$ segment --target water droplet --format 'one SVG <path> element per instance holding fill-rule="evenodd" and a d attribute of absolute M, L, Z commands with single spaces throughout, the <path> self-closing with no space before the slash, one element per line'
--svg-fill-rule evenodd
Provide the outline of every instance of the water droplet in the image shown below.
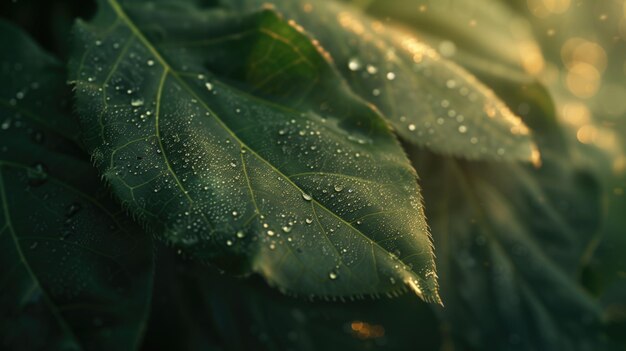
<path fill-rule="evenodd" d="M 135 107 L 139 107 L 144 105 L 144 100 L 142 99 L 135 99 L 131 100 L 131 106 Z"/>
<path fill-rule="evenodd" d="M 66 213 L 66 218 L 71 218 L 77 214 L 81 209 L 82 208 L 80 204 L 78 203 L 73 203 L 67 208 Z"/>
<path fill-rule="evenodd" d="M 283 232 L 288 233 L 292 230 L 292 227 L 290 226 L 283 226 L 282 228 Z"/>
<path fill-rule="evenodd" d="M 153 66 L 155 64 L 154 60 L 148 60 L 147 63 L 148 66 Z"/>
<path fill-rule="evenodd" d="M 344 189 L 342 185 L 336 185 L 335 184 L 334 189 L 336 192 L 340 192 Z"/>
<path fill-rule="evenodd" d="M 275 235 L 275 232 L 271 230 L 268 230 L 267 233 L 267 235 L 271 237 Z"/>
<path fill-rule="evenodd" d="M 245 233 L 241 230 L 239 230 L 236 234 L 237 238 L 243 238 L 245 237 Z"/>
<path fill-rule="evenodd" d="M 227 240 L 226 243 L 227 246 L 232 246 L 233 245 L 233 241 L 229 240 Z"/>
<path fill-rule="evenodd" d="M 306 201 L 310 201 L 312 200 L 312 196 L 308 194 L 304 193 L 302 193 L 302 198 Z"/>
<path fill-rule="evenodd" d="M 208 91 L 212 91 L 213 89 L 213 84 L 209 82 L 207 82 L 206 81 L 205 86 Z"/>
<path fill-rule="evenodd" d="M 447 40 L 445 40 L 440 43 L 438 48 L 441 55 L 448 58 L 454 56 L 456 53 L 457 49 L 455 43 Z"/>
<path fill-rule="evenodd" d="M 12 122 L 10 118 L 7 118 L 0 126 L 1 129 L 4 130 L 8 130 L 11 126 L 11 122 Z"/>
<path fill-rule="evenodd" d="M 332 280 L 336 280 L 338 278 L 338 274 L 336 272 L 332 271 L 329 274 L 329 278 Z"/>
<path fill-rule="evenodd" d="M 458 129 L 460 133 L 466 133 L 467 131 L 467 127 L 463 125 L 460 125 Z"/>
<path fill-rule="evenodd" d="M 360 70 L 362 66 L 360 60 L 357 58 L 351 58 L 348 64 L 348 68 L 352 71 L 356 71 Z"/>
<path fill-rule="evenodd" d="M 415 124 L 410 124 L 409 123 L 408 128 L 410 131 L 415 131 L 416 129 L 416 128 Z"/>
<path fill-rule="evenodd" d="M 306 218 L 305 221 L 307 224 L 311 224 L 313 223 L 313 219 L 309 218 Z"/>
<path fill-rule="evenodd" d="M 387 79 L 391 81 L 395 80 L 396 76 L 397 75 L 393 72 L 388 72 L 386 76 Z"/>
<path fill-rule="evenodd" d="M 232 211 L 232 216 L 236 217 L 238 214 L 238 212 L 236 211 Z"/>
<path fill-rule="evenodd" d="M 44 164 L 38 163 L 33 166 L 34 167 L 28 169 L 27 173 L 28 181 L 29 185 L 37 187 L 42 185 L 48 180 L 47 168 Z"/>
<path fill-rule="evenodd" d="M 367 65 L 367 67 L 366 69 L 368 73 L 373 75 L 377 73 L 378 72 L 378 68 L 372 65 Z"/>

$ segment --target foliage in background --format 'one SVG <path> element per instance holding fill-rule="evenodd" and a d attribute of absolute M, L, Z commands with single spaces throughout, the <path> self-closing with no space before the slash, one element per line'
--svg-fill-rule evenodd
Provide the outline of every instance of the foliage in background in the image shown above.
<path fill-rule="evenodd" d="M 626 184 L 624 147 L 626 6 L 623 1 L 571 2 L 471 0 L 429 1 L 216 1 L 120 0 L 43 2 L 21 0 L 0 5 L 3 50 L 0 54 L 0 231 L 0 344 L 3 349 L 57 349 L 316 350 L 320 349 L 533 350 L 590 350 L 623 349 L 626 323 L 625 188 Z"/>

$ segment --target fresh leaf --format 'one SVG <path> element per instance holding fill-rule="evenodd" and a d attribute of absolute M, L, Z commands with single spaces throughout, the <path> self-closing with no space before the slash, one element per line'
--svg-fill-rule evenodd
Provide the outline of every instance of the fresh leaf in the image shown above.
<path fill-rule="evenodd" d="M 213 10 L 204 11 L 183 1 L 155 6 L 134 1 L 101 1 L 97 17 L 89 24 L 79 23 L 76 28 L 76 51 L 72 68 L 80 114 L 87 145 L 102 173 L 123 203 L 165 241 L 200 259 L 231 269 L 260 272 L 271 284 L 293 293 L 323 296 L 394 294 L 410 288 L 427 301 L 439 301 L 432 248 L 413 169 L 382 118 L 371 107 L 354 95 L 327 60 L 327 55 L 303 33 L 268 9 L 244 18 Z M 221 71 L 231 63 L 243 72 L 229 74 Z M 195 45 L 201 39 L 207 46 Z"/>
<path fill-rule="evenodd" d="M 461 67 L 443 58 L 432 48 L 409 32 L 399 30 L 372 19 L 342 4 L 331 1 L 320 1 L 316 2 L 276 0 L 269 2 L 275 5 L 277 10 L 300 25 L 314 36 L 329 53 L 354 91 L 377 106 L 390 121 L 399 135 L 409 142 L 426 147 L 440 154 L 459 156 L 470 159 L 515 160 L 539 162 L 539 154 L 526 126 L 494 93 Z M 224 6 L 240 11 L 244 9 L 255 9 L 268 2 L 263 0 L 223 1 Z"/>
<path fill-rule="evenodd" d="M 23 33 L 0 21 L 0 31 L 4 48 L 0 54 L 2 84 L 0 99 L 8 103 L 0 106 L 0 199 L 0 316 L 0 348 L 5 350 L 66 349 L 131 349 L 139 343 L 150 300 L 152 256 L 151 240 L 125 216 L 104 191 L 94 170 L 73 143 L 56 132 L 66 134 L 73 129 L 73 120 L 62 112 L 66 84 L 62 65 L 41 50 Z"/>
<path fill-rule="evenodd" d="M 385 1 L 375 0 L 368 5 L 367 12 L 379 18 L 389 18 L 407 25 L 415 30 L 444 56 L 451 58 L 474 73 L 478 71 L 487 71 L 513 77 L 529 77 L 540 73 L 545 65 L 544 59 L 538 43 L 527 20 L 510 8 L 510 3 L 498 0 L 453 0 L 449 1 L 423 0 L 416 1 L 406 0 L 391 0 Z"/>

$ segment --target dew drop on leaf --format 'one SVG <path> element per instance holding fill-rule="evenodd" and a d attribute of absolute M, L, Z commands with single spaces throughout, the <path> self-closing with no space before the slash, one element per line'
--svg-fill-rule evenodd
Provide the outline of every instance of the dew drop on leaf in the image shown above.
<path fill-rule="evenodd" d="M 360 60 L 357 58 L 351 58 L 348 64 L 348 68 L 352 71 L 357 71 L 361 69 L 362 67 Z"/>
<path fill-rule="evenodd" d="M 81 209 L 82 208 L 80 204 L 76 203 L 73 203 L 69 206 L 68 207 L 66 212 L 66 216 L 68 219 L 74 217 Z"/>
<path fill-rule="evenodd" d="M 8 118 L 4 120 L 0 126 L 0 129 L 4 130 L 8 130 L 11 126 L 11 120 L 12 119 Z"/>

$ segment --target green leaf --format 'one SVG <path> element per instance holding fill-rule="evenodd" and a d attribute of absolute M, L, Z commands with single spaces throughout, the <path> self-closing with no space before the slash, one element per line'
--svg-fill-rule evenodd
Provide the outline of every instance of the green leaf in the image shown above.
<path fill-rule="evenodd" d="M 526 126 L 494 93 L 461 67 L 443 58 L 433 49 L 409 32 L 403 31 L 373 20 L 348 6 L 330 1 L 317 2 L 273 0 L 277 10 L 295 21 L 314 36 L 329 53 L 354 91 L 377 106 L 390 121 L 399 135 L 409 142 L 426 147 L 440 154 L 459 156 L 470 159 L 515 160 L 539 161 L 539 154 Z M 236 1 L 223 1 L 224 5 L 236 10 L 257 8 L 268 1 L 262 0 L 240 0 Z"/>
<path fill-rule="evenodd" d="M 487 71 L 509 77 L 532 76 L 541 72 L 544 67 L 544 59 L 538 43 L 527 20 L 510 8 L 510 3 L 497 0 L 455 0 L 447 1 L 425 0 L 414 1 L 410 0 L 399 0 L 379 1 L 375 0 L 368 5 L 367 12 L 379 18 L 389 18 L 404 23 L 415 30 L 446 57 L 454 58 L 456 62 L 472 71 Z"/>
<path fill-rule="evenodd" d="M 427 213 L 438 247 L 437 263 L 442 276 L 441 283 L 446 308 L 439 311 L 457 343 L 473 349 L 518 350 L 551 349 L 558 350 L 607 350 L 602 333 L 599 303 L 580 284 L 581 274 L 587 256 L 595 246 L 602 217 L 601 189 L 595 176 L 577 162 L 568 148 L 563 146 L 547 115 L 536 113 L 528 117 L 528 124 L 533 126 L 544 160 L 543 166 L 537 169 L 515 163 L 465 162 L 417 150 L 411 157 L 422 177 L 426 201 L 434 205 L 429 207 Z"/>
<path fill-rule="evenodd" d="M 439 301 L 432 248 L 413 169 L 382 118 L 367 104 L 354 95 L 328 62 L 325 53 L 296 28 L 268 10 L 242 18 L 219 11 L 203 11 L 184 2 L 160 4 L 110 0 L 101 2 L 97 17 L 89 24 L 79 23 L 76 28 L 77 50 L 72 68 L 87 147 L 117 196 L 165 240 L 197 258 L 231 269 L 259 272 L 273 285 L 292 293 L 331 296 L 394 294 L 410 288 L 427 301 Z M 227 67 L 244 71 L 228 73 Z"/>
<path fill-rule="evenodd" d="M 72 130 L 73 121 L 58 109 L 56 99 L 62 100 L 66 85 L 62 66 L 36 46 L 26 35 L 0 21 L 3 49 L 0 55 L 0 76 L 3 82 L 0 99 L 9 102 L 0 107 L 0 173 L 0 290 L 0 347 L 7 350 L 62 349 L 131 349 L 137 345 L 141 337 L 150 299 L 152 268 L 152 245 L 150 239 L 125 216 L 104 191 L 94 170 L 72 142 L 57 134 L 56 129 L 66 134 Z"/>
<path fill-rule="evenodd" d="M 91 0 L 58 0 L 52 1 L 26 0 L 4 1 L 0 4 L 0 17 L 12 23 L 26 32 L 44 49 L 64 61 L 69 55 L 69 42 L 68 38 L 76 16 L 88 16 L 94 12 L 95 8 L 95 1 Z"/>
<path fill-rule="evenodd" d="M 18 52 L 5 50 L 1 53 L 3 78 L 3 83 L 0 87 L 0 108 L 13 113 L 5 113 L 0 122 L 5 130 L 15 123 L 19 116 L 23 116 L 39 127 L 45 128 L 72 140 L 76 140 L 79 133 L 77 123 L 68 123 L 69 88 L 65 83 L 65 68 L 56 59 L 45 53 L 31 40 L 25 35 L 4 22 L 0 22 L 2 30 L 7 33 L 2 42 L 5 46 L 13 48 Z M 36 53 L 36 57 L 30 57 L 30 53 Z"/>

